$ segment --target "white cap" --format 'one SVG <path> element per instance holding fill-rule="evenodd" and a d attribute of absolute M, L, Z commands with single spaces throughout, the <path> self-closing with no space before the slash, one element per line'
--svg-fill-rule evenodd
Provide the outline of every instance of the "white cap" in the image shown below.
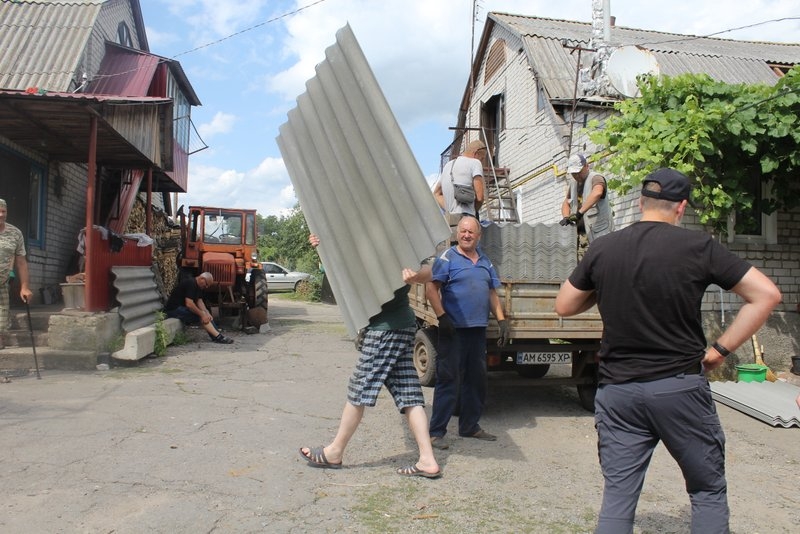
<path fill-rule="evenodd" d="M 568 165 L 567 172 L 572 173 L 576 173 L 580 172 L 587 163 L 586 159 L 581 153 L 576 153 L 571 155 L 568 161 Z"/>

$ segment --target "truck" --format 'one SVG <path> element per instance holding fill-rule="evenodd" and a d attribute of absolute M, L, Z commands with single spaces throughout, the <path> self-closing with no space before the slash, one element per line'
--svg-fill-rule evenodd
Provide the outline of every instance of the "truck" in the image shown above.
<path fill-rule="evenodd" d="M 505 347 L 498 347 L 499 328 L 495 319 L 491 316 L 487 330 L 487 367 L 489 371 L 515 371 L 532 385 L 575 385 L 581 407 L 593 412 L 597 381 L 598 355 L 603 328 L 597 306 L 575 317 L 561 318 L 554 311 L 555 300 L 560 287 L 577 264 L 575 228 L 570 226 L 484 223 L 480 245 L 497 270 L 503 285 L 497 290 L 509 323 L 510 341 Z M 424 284 L 414 284 L 409 293 L 409 300 L 416 317 L 418 328 L 414 345 L 414 363 L 422 386 L 434 386 L 437 351 L 438 321 L 426 298 Z M 546 377 L 554 366 L 570 366 L 570 372 Z"/>
<path fill-rule="evenodd" d="M 258 239 L 256 210 L 199 206 L 190 206 L 186 215 L 182 206 L 178 213 L 181 229 L 181 249 L 178 256 L 179 278 L 194 277 L 205 271 L 212 273 L 214 282 L 204 296 L 221 320 L 231 319 L 237 328 L 258 327 L 267 323 L 268 299 L 267 277 L 258 258 L 257 245 Z"/>

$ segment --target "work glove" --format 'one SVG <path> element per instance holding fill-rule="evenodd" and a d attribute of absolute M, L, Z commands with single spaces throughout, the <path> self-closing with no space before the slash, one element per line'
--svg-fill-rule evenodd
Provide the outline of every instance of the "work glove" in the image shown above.
<path fill-rule="evenodd" d="M 499 331 L 499 336 L 497 342 L 497 347 L 502 347 L 506 346 L 509 340 L 510 334 L 509 329 L 508 320 L 504 319 L 498 321 Z"/>
<path fill-rule="evenodd" d="M 447 314 L 443 312 L 443 314 L 437 317 L 438 323 L 438 331 L 440 336 L 444 336 L 451 337 L 455 334 L 455 325 Z"/>
<path fill-rule="evenodd" d="M 583 214 L 577 210 L 576 212 L 568 216 L 563 218 L 559 223 L 561 226 L 574 225 L 583 218 Z"/>

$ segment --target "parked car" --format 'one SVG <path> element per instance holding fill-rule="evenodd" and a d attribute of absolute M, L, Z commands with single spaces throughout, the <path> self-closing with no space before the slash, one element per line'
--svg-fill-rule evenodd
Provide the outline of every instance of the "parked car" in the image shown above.
<path fill-rule="evenodd" d="M 310 279 L 311 275 L 307 273 L 290 271 L 277 263 L 271 262 L 262 262 L 262 267 L 267 277 L 268 289 L 270 291 L 287 290 L 296 291 L 299 284 L 304 281 Z"/>

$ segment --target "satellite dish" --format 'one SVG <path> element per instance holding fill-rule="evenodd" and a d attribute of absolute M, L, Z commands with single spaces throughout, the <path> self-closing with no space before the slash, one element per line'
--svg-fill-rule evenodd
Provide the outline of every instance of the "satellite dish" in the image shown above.
<path fill-rule="evenodd" d="M 633 98 L 639 96 L 640 92 L 637 83 L 637 76 L 645 74 L 658 75 L 660 71 L 657 61 L 653 53 L 637 46 L 622 46 L 613 51 L 607 63 L 607 74 L 612 87 L 624 96 Z"/>

